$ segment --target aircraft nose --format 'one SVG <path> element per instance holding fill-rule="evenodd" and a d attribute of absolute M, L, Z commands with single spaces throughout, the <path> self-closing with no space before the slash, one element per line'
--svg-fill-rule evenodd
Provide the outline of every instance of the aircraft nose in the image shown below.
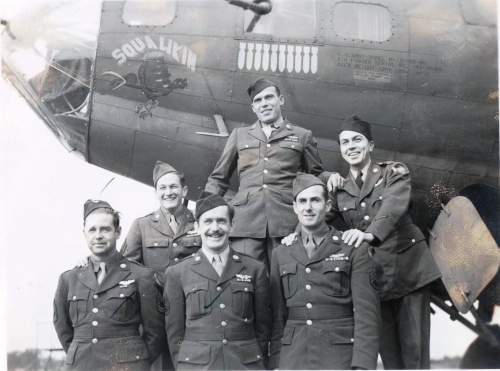
<path fill-rule="evenodd" d="M 51 3 L 43 4 L 11 20 L 1 21 L 5 25 L 2 34 L 2 72 L 4 77 L 25 99 L 63 145 L 69 150 L 86 160 L 87 154 L 87 138 L 90 111 L 91 73 L 95 58 L 102 3 L 96 2 L 83 2 Z"/>

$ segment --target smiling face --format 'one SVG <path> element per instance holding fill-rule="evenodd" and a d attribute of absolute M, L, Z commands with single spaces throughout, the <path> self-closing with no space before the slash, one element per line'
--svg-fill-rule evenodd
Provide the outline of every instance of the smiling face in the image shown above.
<path fill-rule="evenodd" d="M 278 96 L 275 86 L 271 86 L 266 88 L 254 96 L 252 103 L 252 109 L 256 114 L 260 122 L 266 124 L 270 124 L 276 121 L 281 118 L 281 107 L 284 103 L 284 99 L 282 95 Z"/>
<path fill-rule="evenodd" d="M 156 184 L 155 194 L 160 203 L 168 212 L 173 213 L 176 209 L 182 202 L 182 198 L 186 196 L 188 190 L 187 186 L 182 186 L 179 176 L 175 173 L 171 172 L 166 174 L 159 178 Z"/>
<path fill-rule="evenodd" d="M 121 227 L 115 228 L 113 222 L 113 215 L 106 213 L 99 209 L 89 214 L 85 220 L 84 225 L 84 233 L 87 244 L 93 255 L 98 258 L 103 258 L 109 256 L 115 252 L 116 252 L 116 242 L 120 235 Z"/>
<path fill-rule="evenodd" d="M 362 134 L 352 131 L 342 131 L 339 136 L 340 149 L 342 156 L 349 164 L 353 169 L 359 170 L 363 169 L 370 161 L 370 152 L 372 152 L 374 147 L 374 142 L 369 140 Z"/>
<path fill-rule="evenodd" d="M 325 220 L 325 216 L 331 207 L 331 201 L 326 199 L 326 193 L 324 187 L 320 185 L 314 185 L 298 193 L 294 202 L 293 205 L 294 210 L 298 217 L 300 223 L 308 230 L 312 232 L 322 227 Z"/>
<path fill-rule="evenodd" d="M 228 206 L 220 206 L 207 211 L 200 216 L 196 224 L 196 228 L 202 240 L 202 244 L 214 253 L 222 252 L 228 244 L 228 240 L 232 225 L 229 208 Z"/>

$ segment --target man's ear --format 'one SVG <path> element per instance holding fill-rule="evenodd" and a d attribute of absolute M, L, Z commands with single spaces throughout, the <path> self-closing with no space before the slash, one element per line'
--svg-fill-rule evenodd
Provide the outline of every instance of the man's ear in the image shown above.
<path fill-rule="evenodd" d="M 184 186 L 182 190 L 182 196 L 184 199 L 187 195 L 188 191 L 188 186 Z"/>
<path fill-rule="evenodd" d="M 293 209 L 296 214 L 298 214 L 296 202 L 294 200 L 293 202 Z"/>
<path fill-rule="evenodd" d="M 121 230 L 121 226 L 120 225 L 117 229 L 117 239 L 119 239 L 121 234 L 122 228 Z"/>
<path fill-rule="evenodd" d="M 280 95 L 279 97 L 280 105 L 284 105 L 284 99 L 283 95 Z"/>
<path fill-rule="evenodd" d="M 374 141 L 370 141 L 369 144 L 370 151 L 371 153 L 374 149 Z"/>
<path fill-rule="evenodd" d="M 257 111 L 254 107 L 254 105 L 255 104 L 251 103 L 251 107 L 253 112 L 256 113 L 257 113 Z"/>
<path fill-rule="evenodd" d="M 328 199 L 326 203 L 326 212 L 329 212 L 331 210 L 332 206 L 332 200 Z"/>

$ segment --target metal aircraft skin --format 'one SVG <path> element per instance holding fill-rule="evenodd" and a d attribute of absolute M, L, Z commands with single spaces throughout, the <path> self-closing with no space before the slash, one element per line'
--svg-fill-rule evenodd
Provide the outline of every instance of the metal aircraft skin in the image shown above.
<path fill-rule="evenodd" d="M 348 167 L 340 154 L 337 139 L 344 118 L 354 113 L 372 124 L 375 146 L 372 156 L 375 161 L 401 161 L 408 166 L 412 180 L 413 199 L 412 218 L 426 234 L 440 213 L 442 196 L 455 196 L 465 187 L 479 183 L 499 187 L 498 66 L 496 0 L 371 0 L 360 2 L 340 0 L 279 0 L 255 2 L 272 4 L 272 11 L 259 16 L 234 4 L 241 1 L 199 1 L 68 3 L 61 5 L 47 5 L 8 23 L 2 34 L 2 61 L 4 77 L 19 90 L 66 148 L 92 164 L 152 186 L 152 171 L 157 159 L 166 162 L 185 173 L 191 201 L 197 198 L 220 156 L 229 133 L 235 128 L 256 122 L 246 90 L 253 81 L 262 76 L 274 81 L 281 89 L 285 102 L 282 112 L 291 123 L 313 131 L 325 169 L 346 175 Z M 41 59 L 42 66 L 38 71 L 30 71 Z M 235 173 L 231 189 L 237 189 L 238 181 Z"/>

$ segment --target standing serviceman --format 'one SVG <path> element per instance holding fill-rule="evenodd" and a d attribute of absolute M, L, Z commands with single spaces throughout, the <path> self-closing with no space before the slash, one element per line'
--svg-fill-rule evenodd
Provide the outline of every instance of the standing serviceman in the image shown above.
<path fill-rule="evenodd" d="M 320 180 L 309 174 L 299 174 L 293 183 L 294 209 L 301 226 L 298 238 L 289 246 L 281 245 L 274 250 L 271 265 L 270 301 L 273 313 L 270 368 L 291 369 L 376 369 L 379 346 L 380 324 L 380 309 L 374 269 L 367 251 L 368 244 L 362 244 L 358 249 L 350 246 L 341 241 L 341 233 L 326 224 L 325 217 L 331 206 L 326 187 Z"/>
<path fill-rule="evenodd" d="M 119 216 L 106 201 L 88 200 L 84 207 L 84 234 L 91 253 L 89 264 L 63 273 L 60 277 L 54 301 L 54 325 L 59 339 L 67 355 L 64 366 L 65 370 L 126 370 L 149 371 L 151 362 L 161 353 L 165 340 L 163 313 L 157 309 L 157 299 L 160 294 L 155 286 L 154 271 L 129 261 L 116 250 L 116 241 L 120 235 Z M 142 336 L 138 329 L 142 325 Z"/>
<path fill-rule="evenodd" d="M 280 243 L 282 237 L 291 233 L 295 229 L 296 221 L 292 206 L 292 184 L 298 172 L 306 172 L 317 176 L 331 188 L 343 185 L 343 179 L 337 174 L 330 173 L 325 171 L 318 153 L 317 144 L 310 131 L 294 125 L 282 117 L 281 107 L 284 103 L 284 98 L 275 84 L 264 78 L 258 78 L 247 90 L 252 102 L 251 106 L 258 119 L 252 126 L 234 129 L 228 139 L 221 157 L 209 178 L 205 190 L 223 196 L 228 189 L 232 174 L 237 167 L 240 185 L 238 192 L 231 201 L 236 210 L 234 228 L 231 234 L 232 247 L 237 251 L 244 252 L 269 265 L 272 249 Z"/>
<path fill-rule="evenodd" d="M 229 245 L 228 240 L 234 214 L 234 210 L 218 195 L 202 191 L 200 198 L 196 203 L 197 228 L 202 240 L 202 248 L 195 254 L 168 268 L 165 277 L 165 321 L 170 351 L 176 370 L 216 370 L 265 369 L 271 328 L 271 314 L 267 307 L 269 282 L 264 264 L 244 254 L 235 252 Z"/>
<path fill-rule="evenodd" d="M 194 233 L 194 218 L 191 212 L 183 205 L 182 200 L 187 194 L 188 188 L 185 184 L 184 175 L 168 164 L 158 161 L 153 172 L 155 194 L 160 204 L 160 209 L 144 217 L 136 219 L 133 223 L 121 250 L 124 256 L 130 260 L 135 261 L 154 269 L 157 277 L 161 281 L 168 266 L 175 264 L 183 258 L 196 252 L 201 246 L 201 238 Z"/>
<path fill-rule="evenodd" d="M 414 225 L 409 214 L 411 202 L 411 182 L 408 168 L 400 162 L 389 161 L 376 163 L 370 159 L 374 143 L 370 124 L 353 115 L 345 119 L 339 135 L 339 143 L 342 156 L 351 166 L 345 186 L 332 194 L 332 211 L 335 217 L 342 217 L 350 229 L 343 234 L 342 239 L 350 245 L 358 246 L 364 241 L 372 245 L 369 250 L 378 264 L 377 278 L 379 295 L 381 302 L 382 327 L 380 352 L 385 369 L 430 369 L 429 343 L 430 339 L 430 297 L 429 284 L 441 276 L 420 229 Z"/>

